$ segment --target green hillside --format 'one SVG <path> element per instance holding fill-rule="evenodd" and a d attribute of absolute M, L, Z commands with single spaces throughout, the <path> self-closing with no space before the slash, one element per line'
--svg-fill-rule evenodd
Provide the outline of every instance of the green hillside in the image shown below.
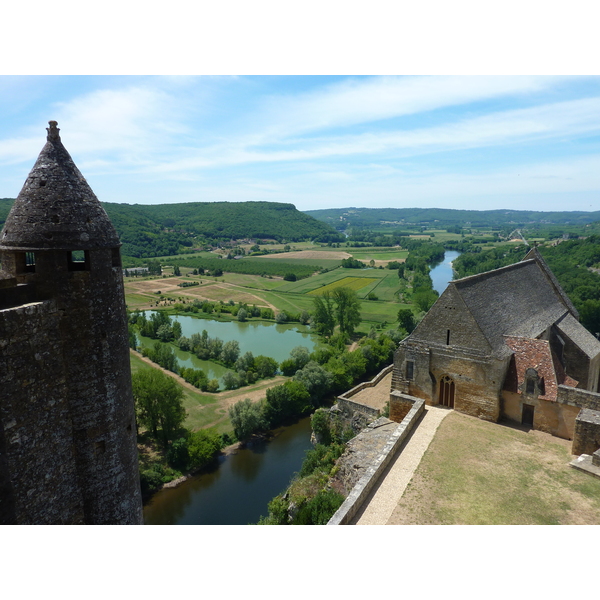
<path fill-rule="evenodd" d="M 315 240 L 324 242 L 339 241 L 344 239 L 329 226 L 298 210 L 291 204 L 268 202 L 229 202 L 201 203 L 190 203 L 150 205 L 102 203 L 122 240 L 124 256 L 144 258 L 177 254 L 180 250 L 232 239 L 273 239 L 279 241 L 299 242 L 305 240 Z M 0 228 L 4 222 L 14 199 L 0 199 Z"/>
<path fill-rule="evenodd" d="M 573 212 L 565 211 L 555 212 L 521 211 L 503 209 L 483 211 L 430 208 L 351 208 L 314 210 L 305 213 L 339 230 L 354 228 L 386 228 L 399 229 L 403 227 L 426 226 L 446 227 L 451 226 L 496 227 L 511 226 L 516 228 L 536 224 L 570 224 L 583 225 L 600 220 L 600 211 L 590 212 Z"/>

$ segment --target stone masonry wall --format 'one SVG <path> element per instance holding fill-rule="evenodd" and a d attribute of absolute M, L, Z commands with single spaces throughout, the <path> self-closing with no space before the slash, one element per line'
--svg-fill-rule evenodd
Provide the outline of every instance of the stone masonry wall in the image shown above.
<path fill-rule="evenodd" d="M 588 409 L 582 409 L 575 422 L 575 432 L 572 449 L 572 453 L 577 455 L 586 454 L 593 455 L 600 447 L 600 412 Z"/>
<path fill-rule="evenodd" d="M 3 523 L 64 524 L 84 522 L 83 500 L 74 459 L 72 428 L 67 398 L 65 370 L 62 360 L 62 342 L 59 329 L 61 315 L 54 302 L 50 301 L 0 311 L 0 347 L 2 359 L 0 374 L 0 424 L 4 437 L 4 452 L 2 458 L 6 468 L 0 470 L 0 487 L 10 491 L 13 506 L 2 514 Z"/>

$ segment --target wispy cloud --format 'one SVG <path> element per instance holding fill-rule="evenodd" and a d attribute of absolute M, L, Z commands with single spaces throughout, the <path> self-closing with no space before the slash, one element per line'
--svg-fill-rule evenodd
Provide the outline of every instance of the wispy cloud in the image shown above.
<path fill-rule="evenodd" d="M 408 198 L 424 202 L 456 202 L 460 199 L 519 194 L 589 193 L 600 190 L 598 161 L 600 125 L 600 79 L 547 77 L 400 77 L 304 78 L 126 77 L 118 78 L 47 78 L 35 89 L 35 80 L 6 82 L 4 89 L 19 95 L 30 89 L 32 101 L 21 112 L 17 109 L 0 136 L 0 197 L 21 184 L 43 144 L 45 120 L 57 119 L 63 141 L 83 173 L 105 188 L 103 200 L 155 202 L 172 200 L 267 199 L 297 202 L 299 206 L 324 207 L 335 201 L 357 204 L 370 203 L 393 205 Z M 25 162 L 22 171 L 13 167 Z"/>

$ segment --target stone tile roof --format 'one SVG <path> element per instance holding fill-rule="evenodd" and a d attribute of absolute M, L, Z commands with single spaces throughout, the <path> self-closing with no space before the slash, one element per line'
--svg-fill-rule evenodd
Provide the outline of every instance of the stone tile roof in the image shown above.
<path fill-rule="evenodd" d="M 536 261 L 550 282 L 556 293 L 570 313 L 574 315 L 577 320 L 579 319 L 579 314 L 565 292 L 537 249 L 534 246 L 524 258 L 523 260 L 528 260 L 532 259 Z"/>
<path fill-rule="evenodd" d="M 518 337 L 508 336 L 505 339 L 506 346 L 514 353 L 511 361 L 504 386 L 506 391 L 522 394 L 525 385 L 527 369 L 532 368 L 537 372 L 539 378 L 544 380 L 544 394 L 537 395 L 539 399 L 555 402 L 557 400 L 558 386 L 562 384 L 572 387 L 576 387 L 578 382 L 565 374 L 564 370 L 557 357 L 552 351 L 548 341 Z"/>
<path fill-rule="evenodd" d="M 100 248 L 115 248 L 120 246 L 120 240 L 104 209 L 62 144 L 55 121 L 50 120 L 47 141 L 9 213 L 0 237 L 0 249 L 19 250 L 23 251 L 55 249 L 66 250 L 84 250 Z"/>
<path fill-rule="evenodd" d="M 582 352 L 584 352 L 590 359 L 596 357 L 600 352 L 600 341 L 586 329 L 570 314 L 566 314 L 556 325 L 557 329 L 563 333 L 574 342 L 575 342 Z"/>
<path fill-rule="evenodd" d="M 525 337 L 536 337 L 565 315 L 568 309 L 537 260 L 529 259 L 492 271 L 454 281 L 449 285 L 454 285 L 488 341 L 497 355 L 506 356 L 509 352 L 504 342 L 504 335 L 517 335 Z"/>

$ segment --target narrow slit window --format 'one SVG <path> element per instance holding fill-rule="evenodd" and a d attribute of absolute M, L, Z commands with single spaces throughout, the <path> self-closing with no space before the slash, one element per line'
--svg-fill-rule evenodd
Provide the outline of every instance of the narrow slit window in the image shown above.
<path fill-rule="evenodd" d="M 414 362 L 412 361 L 406 361 L 406 379 L 408 380 L 412 380 L 414 376 Z"/>
<path fill-rule="evenodd" d="M 25 271 L 28 272 L 35 272 L 35 253 L 31 252 L 26 252 L 25 255 Z"/>
<path fill-rule="evenodd" d="M 119 248 L 113 248 L 112 251 L 112 266 L 115 267 L 121 268 L 122 264 L 121 261 L 120 252 Z"/>
<path fill-rule="evenodd" d="M 450 345 L 450 331 L 448 328 L 446 336 L 446 345 Z"/>

